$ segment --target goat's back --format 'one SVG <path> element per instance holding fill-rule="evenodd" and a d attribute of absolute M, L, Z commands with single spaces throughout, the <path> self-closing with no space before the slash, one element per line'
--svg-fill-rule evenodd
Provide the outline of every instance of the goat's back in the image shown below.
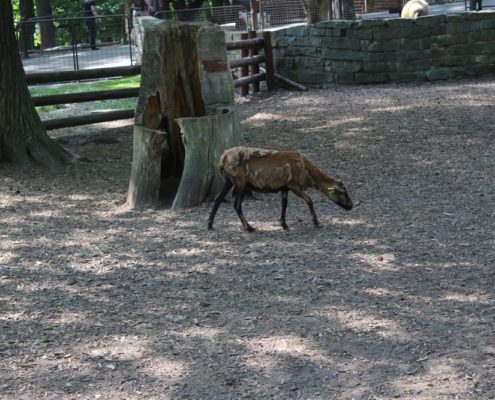
<path fill-rule="evenodd" d="M 230 176 L 238 184 L 243 185 L 247 184 L 259 190 L 266 191 L 278 190 L 284 187 L 296 186 L 300 188 L 305 188 L 309 186 L 311 180 L 306 167 L 307 160 L 303 154 L 293 151 L 278 151 L 255 148 L 243 147 L 236 147 L 225 151 L 220 159 L 219 167 L 224 176 Z"/>

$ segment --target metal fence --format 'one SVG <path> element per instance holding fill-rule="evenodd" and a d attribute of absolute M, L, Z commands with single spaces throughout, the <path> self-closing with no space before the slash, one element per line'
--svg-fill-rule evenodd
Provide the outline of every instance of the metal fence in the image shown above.
<path fill-rule="evenodd" d="M 228 29 L 243 31 L 256 29 L 263 30 L 272 27 L 281 26 L 295 23 L 306 22 L 306 17 L 301 0 L 289 0 L 285 1 L 277 0 L 259 0 L 257 3 L 256 18 L 257 26 L 253 27 L 251 11 L 249 4 L 218 7 L 206 7 L 194 9 L 161 11 L 154 14 L 155 17 L 171 20 L 188 21 L 209 21 L 223 26 Z"/>
<path fill-rule="evenodd" d="M 97 19 L 97 50 L 90 49 L 88 28 L 83 17 L 75 18 L 61 18 L 33 19 L 16 23 L 16 31 L 24 68 L 26 73 L 73 70 L 96 68 L 104 66 L 111 67 L 132 65 L 134 61 L 134 50 L 130 40 L 130 31 L 131 27 L 127 18 L 123 15 L 101 16 Z"/>

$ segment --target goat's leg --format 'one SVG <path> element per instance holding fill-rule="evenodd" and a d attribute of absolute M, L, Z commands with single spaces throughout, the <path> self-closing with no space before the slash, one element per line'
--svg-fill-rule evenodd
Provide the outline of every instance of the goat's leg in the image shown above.
<path fill-rule="evenodd" d="M 244 230 L 248 232 L 254 232 L 254 227 L 250 226 L 245 217 L 242 211 L 242 204 L 244 193 L 244 188 L 241 188 L 236 186 L 237 191 L 236 192 L 236 198 L 234 203 L 234 207 L 242 223 L 243 227 Z"/>
<path fill-rule="evenodd" d="M 215 199 L 214 205 L 209 217 L 208 222 L 208 230 L 211 230 L 213 228 L 213 224 L 216 213 L 221 203 L 224 199 L 227 193 L 231 188 L 233 186 L 232 182 L 228 179 L 226 179 L 224 185 L 222 189 Z"/>
<path fill-rule="evenodd" d="M 308 204 L 312 218 L 312 221 L 315 227 L 319 227 L 320 225 L 315 212 L 312 200 L 306 193 L 301 190 L 292 190 L 297 196 L 301 198 Z"/>
<path fill-rule="evenodd" d="M 288 203 L 288 190 L 282 190 L 281 194 L 282 196 L 282 207 L 281 216 L 280 220 L 282 228 L 285 230 L 289 229 L 287 224 L 286 223 L 286 211 Z"/>

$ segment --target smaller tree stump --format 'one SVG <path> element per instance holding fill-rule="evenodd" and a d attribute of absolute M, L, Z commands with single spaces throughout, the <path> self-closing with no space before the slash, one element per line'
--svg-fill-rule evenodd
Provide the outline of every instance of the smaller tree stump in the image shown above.
<path fill-rule="evenodd" d="M 185 158 L 184 171 L 171 209 L 196 206 L 208 198 L 213 198 L 219 191 L 223 185 L 223 180 L 218 170 L 218 160 L 225 149 L 238 145 L 240 141 L 239 119 L 235 107 L 226 107 L 219 109 L 219 114 L 193 118 L 181 118 L 176 120 L 181 129 L 185 152 Z"/>
<path fill-rule="evenodd" d="M 132 209 L 156 208 L 159 200 L 162 154 L 167 148 L 167 133 L 164 131 L 150 129 L 140 125 L 134 125 L 133 142 L 133 161 L 126 205 Z"/>

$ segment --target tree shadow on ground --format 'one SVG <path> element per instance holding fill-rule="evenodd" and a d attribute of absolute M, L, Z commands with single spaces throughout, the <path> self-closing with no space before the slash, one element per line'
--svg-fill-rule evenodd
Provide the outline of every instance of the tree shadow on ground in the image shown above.
<path fill-rule="evenodd" d="M 182 211 L 130 212 L 114 203 L 126 194 L 129 160 L 116 143 L 106 144 L 102 154 L 123 154 L 119 161 L 104 157 L 53 176 L 24 177 L 21 194 L 14 193 L 20 183 L 15 174 L 0 178 L 2 187 L 14 185 L 0 196 L 2 218 L 0 253 L 0 352 L 2 356 L 0 392 L 5 398 L 29 397 L 138 398 L 336 398 L 489 398 L 494 395 L 493 290 L 493 185 L 489 183 L 494 171 L 491 108 L 478 99 L 477 105 L 456 104 L 454 98 L 471 83 L 463 82 L 434 86 L 409 87 L 409 98 L 395 98 L 394 86 L 369 87 L 369 99 L 341 87 L 315 110 L 311 93 L 256 99 L 242 112 L 247 143 L 304 150 L 325 170 L 331 171 L 346 183 L 358 206 L 349 214 L 313 195 L 323 228 L 313 229 L 306 205 L 293 196 L 289 200 L 287 233 L 277 225 L 280 203 L 278 196 L 262 196 L 245 204 L 246 217 L 259 229 L 253 234 L 240 233 L 240 223 L 230 204 L 221 205 L 213 233 L 205 229 L 210 204 Z M 359 119 L 339 109 L 339 99 L 350 97 Z M 427 105 L 419 90 L 437 93 Z M 452 100 L 452 105 L 434 104 L 437 98 Z M 492 96 L 474 84 L 479 96 Z M 293 121 L 283 121 L 285 115 L 294 116 Z"/>

